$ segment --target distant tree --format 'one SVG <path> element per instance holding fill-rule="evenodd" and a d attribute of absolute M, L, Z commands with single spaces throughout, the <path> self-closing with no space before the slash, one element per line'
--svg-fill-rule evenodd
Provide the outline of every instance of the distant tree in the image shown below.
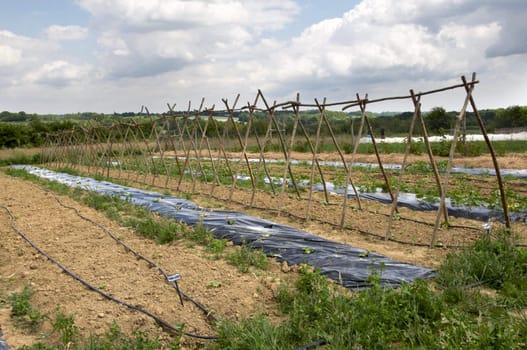
<path fill-rule="evenodd" d="M 454 118 L 452 114 L 446 112 L 445 108 L 439 107 L 434 107 L 431 112 L 426 115 L 426 123 L 429 130 L 434 133 L 444 134 L 446 130 L 450 129 L 454 120 Z"/>
<path fill-rule="evenodd" d="M 496 127 L 501 128 L 510 128 L 527 126 L 527 107 L 512 106 L 505 109 L 501 109 L 497 111 L 496 120 Z"/>
<path fill-rule="evenodd" d="M 249 113 L 243 112 L 245 113 L 239 113 L 238 116 L 238 120 L 240 123 L 244 123 L 248 122 L 249 118 Z"/>
<path fill-rule="evenodd" d="M 22 111 L 17 113 L 13 113 L 6 111 L 4 111 L 0 113 L 0 121 L 7 122 L 24 122 L 28 120 L 28 117 L 25 112 Z"/>
<path fill-rule="evenodd" d="M 28 126 L 29 126 L 30 132 L 29 130 L 30 143 L 34 146 L 39 146 L 43 144 L 45 139 L 45 135 L 49 130 L 48 124 L 45 123 L 35 117 L 30 122 Z"/>
<path fill-rule="evenodd" d="M 0 147 L 12 148 L 19 147 L 27 143 L 28 141 L 28 137 L 24 132 L 24 128 L 20 124 L 10 123 L 0 123 Z"/>

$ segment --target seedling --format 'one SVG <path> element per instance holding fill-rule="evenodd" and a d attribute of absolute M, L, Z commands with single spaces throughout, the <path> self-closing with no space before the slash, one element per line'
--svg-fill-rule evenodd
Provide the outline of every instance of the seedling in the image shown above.
<path fill-rule="evenodd" d="M 207 287 L 210 288 L 218 288 L 222 286 L 222 282 L 218 281 L 210 281 L 207 283 Z"/>
<path fill-rule="evenodd" d="M 315 251 L 314 250 L 308 247 L 304 247 L 303 250 L 304 254 L 311 254 Z"/>

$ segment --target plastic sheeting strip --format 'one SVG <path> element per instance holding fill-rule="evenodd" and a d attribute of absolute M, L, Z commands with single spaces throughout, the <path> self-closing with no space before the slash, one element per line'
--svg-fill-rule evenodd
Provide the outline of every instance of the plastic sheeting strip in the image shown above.
<path fill-rule="evenodd" d="M 450 216 L 466 218 L 485 222 L 496 220 L 504 222 L 503 210 L 489 208 L 484 206 L 470 206 L 456 205 L 450 198 L 446 198 L 446 207 Z M 437 211 L 439 208 L 439 198 L 436 198 L 436 202 L 429 202 L 418 198 L 415 194 L 401 192 L 398 197 L 398 206 L 403 206 L 418 211 Z M 388 193 L 382 192 L 361 192 L 360 185 L 358 191 L 361 199 L 376 201 L 384 203 L 391 203 L 391 198 Z M 452 173 L 475 175 L 487 175 L 496 176 L 495 169 L 481 168 L 459 168 L 453 167 Z M 500 174 L 520 178 L 527 178 L 527 169 L 502 169 Z M 518 212 L 509 212 L 511 222 L 523 222 L 527 223 L 527 211 L 522 211 Z M 271 181 L 276 185 L 282 185 L 285 180 L 288 186 L 292 185 L 291 180 L 280 178 L 272 177 L 263 179 L 265 184 L 269 185 Z M 344 194 L 344 189 L 335 188 L 335 185 L 331 182 L 326 182 L 326 190 L 331 193 L 340 194 Z M 334 161 L 320 161 L 319 164 L 341 167 L 343 163 Z M 379 165 L 368 163 L 354 163 L 354 166 L 370 168 L 375 168 Z M 387 168 L 399 170 L 402 165 L 394 164 L 385 164 L 383 168 Z M 320 182 L 313 185 L 313 190 L 321 192 L 325 190 Z M 309 180 L 301 180 L 296 186 L 305 188 L 309 186 Z M 250 181 L 250 176 L 237 175 L 237 181 Z M 355 194 L 350 184 L 347 193 L 348 197 L 355 197 Z M 310 164 L 310 161 L 304 161 L 292 160 L 291 164 L 304 162 Z M 266 162 L 278 162 L 278 160 L 271 159 Z M 249 161 L 257 161 L 257 159 L 249 159 Z"/>
<path fill-rule="evenodd" d="M 503 210 L 493 209 L 485 207 L 474 207 L 455 205 L 450 198 L 446 198 L 446 205 L 449 215 L 456 217 L 461 217 L 486 222 L 494 220 L 504 221 Z M 423 200 L 417 197 L 416 194 L 401 192 L 398 197 L 397 205 L 409 208 L 416 211 L 437 211 L 439 207 L 439 202 L 434 203 Z M 382 192 L 375 193 L 358 193 L 361 199 L 381 202 L 387 204 L 392 202 L 390 194 Z M 511 222 L 527 222 L 527 212 L 523 211 L 509 213 Z M 339 194 L 344 194 L 344 189 L 335 189 L 334 184 L 326 181 L 326 188 L 328 192 Z M 347 192 L 348 197 L 356 197 L 350 185 Z M 318 184 L 313 187 L 315 191 L 323 191 L 322 184 Z"/>
<path fill-rule="evenodd" d="M 98 181 L 91 178 L 70 175 L 30 166 L 15 166 L 39 177 L 102 194 L 115 196 L 146 208 L 156 213 L 193 226 L 200 223 L 207 229 L 211 230 L 216 238 L 229 240 L 236 244 L 262 250 L 266 255 L 274 257 L 280 262 L 285 261 L 290 265 L 307 264 L 319 269 L 321 273 L 350 289 L 361 289 L 369 286 L 368 279 L 373 271 L 380 273 L 382 285 L 396 287 L 405 282 L 411 282 L 418 278 L 430 278 L 436 274 L 430 269 L 392 260 L 384 256 L 337 242 L 331 241 L 295 228 L 254 217 L 239 212 L 229 211 L 210 210 L 200 207 L 191 201 L 157 193 L 119 185 L 104 181 Z"/>
<path fill-rule="evenodd" d="M 3 341 L 3 333 L 1 327 L 0 329 L 0 350 L 9 350 L 9 346 L 8 345 L 5 341 L 4 339 Z"/>

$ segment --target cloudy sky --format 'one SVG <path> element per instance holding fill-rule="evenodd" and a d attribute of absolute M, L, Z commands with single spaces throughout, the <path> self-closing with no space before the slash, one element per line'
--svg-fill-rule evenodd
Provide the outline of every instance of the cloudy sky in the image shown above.
<path fill-rule="evenodd" d="M 294 99 L 298 91 L 304 103 L 327 97 L 328 102 L 352 100 L 357 93 L 375 98 L 408 94 L 409 89 L 424 91 L 460 83 L 460 76 L 476 72 L 480 83 L 473 92 L 479 109 L 527 104 L 527 0 L 515 0 L 200 0 L 0 0 L 0 110 L 36 113 L 114 112 L 139 111 L 143 104 L 156 113 L 166 111 L 166 102 L 177 103 L 177 108 L 186 109 L 189 99 L 196 108 L 203 96 L 207 107 L 223 108 L 222 97 L 233 101 L 239 92 L 241 105 L 254 100 L 257 90 L 261 89 L 268 100 L 284 101 Z M 449 110 L 460 110 L 464 96 L 461 89 L 423 99 L 423 109 L 442 106 Z M 396 103 L 371 104 L 368 109 L 377 111 L 413 109 L 409 101 Z"/>

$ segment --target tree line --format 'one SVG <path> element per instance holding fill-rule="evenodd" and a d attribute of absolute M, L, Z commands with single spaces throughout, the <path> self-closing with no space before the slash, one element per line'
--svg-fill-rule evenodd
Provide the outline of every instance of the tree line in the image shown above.
<path fill-rule="evenodd" d="M 109 125 L 115 122 L 133 118 L 143 130 L 145 135 L 149 135 L 151 126 L 150 119 L 133 112 L 106 114 L 101 114 L 89 112 L 64 115 L 40 115 L 5 111 L 0 113 L 0 148 L 33 147 L 41 146 L 44 142 L 47 134 L 67 130 L 71 130 L 89 121 L 96 121 L 98 125 Z M 326 111 L 326 116 L 331 127 L 331 131 L 324 123 L 320 124 L 320 112 L 314 110 L 300 112 L 302 124 L 308 134 L 315 136 L 320 125 L 320 134 L 327 137 L 332 130 L 336 135 L 358 133 L 360 122 L 360 113 L 355 112 L 347 113 L 336 111 Z M 482 110 L 480 114 L 488 132 L 493 132 L 505 129 L 527 127 L 527 106 L 513 106 L 506 108 Z M 368 118 L 377 137 L 382 134 L 386 136 L 403 135 L 409 130 L 413 112 L 403 112 L 392 115 L 369 113 Z M 437 135 L 442 135 L 448 133 L 453 129 L 458 112 L 448 111 L 441 107 L 436 107 L 427 113 L 423 113 L 428 132 Z M 280 131 L 285 134 L 290 134 L 294 126 L 295 115 L 290 111 L 276 111 L 274 116 L 277 124 L 273 124 L 273 132 Z M 264 135 L 267 131 L 269 120 L 269 114 L 262 112 L 255 112 L 250 134 Z M 234 115 L 237 120 L 237 125 L 240 133 L 244 135 L 248 125 L 249 113 L 245 111 L 237 111 Z M 215 137 L 222 134 L 226 125 L 223 120 L 208 124 L 207 137 Z M 472 112 L 467 112 L 466 125 L 468 132 L 479 132 L 477 121 Z M 176 122 L 171 122 L 170 129 L 175 130 L 182 127 L 185 122 L 183 118 L 176 118 Z M 164 115 L 183 115 L 185 112 L 168 112 Z M 228 113 L 222 112 L 213 114 L 217 117 L 226 117 Z M 207 116 L 203 113 L 201 124 L 203 130 Z M 156 120 L 164 114 L 150 114 Z M 160 129 L 164 121 L 159 118 L 157 125 Z M 420 130 L 417 124 L 415 134 L 419 134 Z M 233 130 L 230 124 L 228 130 Z"/>

